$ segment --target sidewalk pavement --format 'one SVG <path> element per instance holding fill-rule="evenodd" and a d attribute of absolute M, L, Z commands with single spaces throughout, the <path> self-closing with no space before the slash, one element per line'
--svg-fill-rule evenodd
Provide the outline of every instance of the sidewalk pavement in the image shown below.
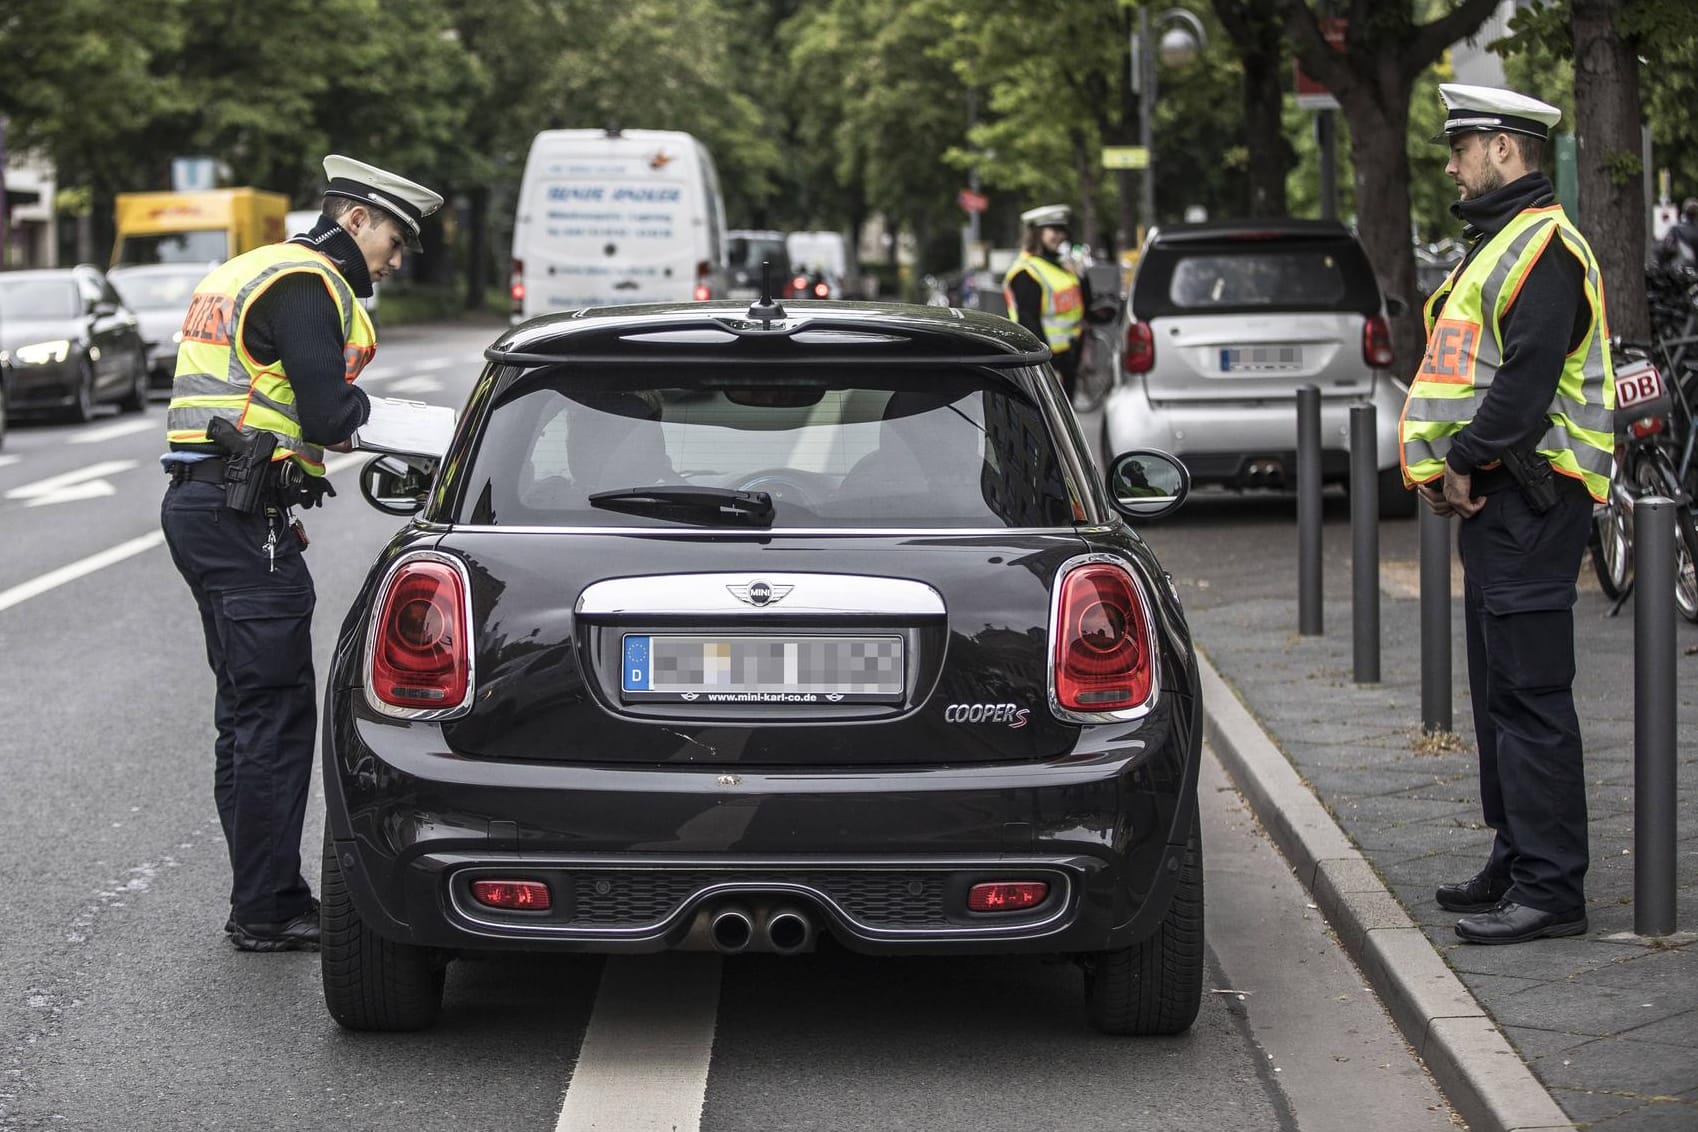
<path fill-rule="evenodd" d="M 1460 565 L 1453 561 L 1453 703 L 1460 750 L 1422 741 L 1415 523 L 1381 524 L 1382 683 L 1353 683 L 1349 523 L 1328 507 L 1324 637 L 1297 635 L 1296 533 L 1247 532 L 1255 569 L 1223 562 L 1212 582 L 1210 565 L 1163 561 L 1176 577 L 1203 660 L 1209 739 L 1405 1033 L 1473 1131 L 1579 1126 L 1603 1132 L 1698 1130 L 1698 647 L 1698 626 L 1680 623 L 1676 640 L 1679 765 L 1676 935 L 1659 940 L 1633 936 L 1633 609 L 1631 601 L 1613 618 L 1586 565 L 1575 617 L 1580 646 L 1576 694 L 1586 752 L 1591 862 L 1587 883 L 1590 930 L 1585 936 L 1493 947 L 1462 944 L 1432 895 L 1439 884 L 1468 878 L 1485 860 L 1492 836 L 1481 819 L 1461 620 Z M 1170 536 L 1154 528 L 1148 534 L 1159 556 Z"/>

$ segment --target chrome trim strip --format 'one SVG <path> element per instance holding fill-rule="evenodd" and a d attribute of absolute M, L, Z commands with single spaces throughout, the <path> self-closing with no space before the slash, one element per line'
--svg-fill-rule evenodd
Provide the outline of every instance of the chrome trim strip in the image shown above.
<path fill-rule="evenodd" d="M 466 922 L 505 933 L 572 940 L 639 940 L 666 934 L 708 900 L 727 894 L 796 894 L 820 900 L 848 929 L 873 940 L 993 938 L 1054 934 L 1065 926 L 1057 921 L 1075 918 L 1073 875 L 1064 867 L 1048 862 L 1027 864 L 1007 859 L 968 861 L 953 865 L 843 867 L 837 870 L 792 864 L 785 867 L 807 872 L 840 871 L 844 873 L 894 872 L 906 874 L 917 872 L 953 873 L 965 870 L 984 869 L 1045 873 L 1060 880 L 1062 895 L 1053 914 L 1041 920 L 999 926 L 964 926 L 945 928 L 879 928 L 852 917 L 832 897 L 808 884 L 784 881 L 754 881 L 727 879 L 690 893 L 663 919 L 634 927 L 606 928 L 530 924 L 486 919 L 467 908 L 461 900 L 454 879 L 460 876 L 556 871 L 619 871 L 621 867 L 577 862 L 564 865 L 526 857 L 502 864 L 475 864 L 452 869 L 443 874 L 452 908 Z M 682 863 L 626 869 L 622 871 L 675 872 L 700 867 Z M 738 871 L 760 871 L 760 865 L 736 865 Z"/>
<path fill-rule="evenodd" d="M 444 720 L 462 715 L 470 710 L 476 690 L 475 651 L 467 640 L 467 689 L 459 704 L 437 708 L 403 708 L 386 703 L 377 697 L 372 687 L 370 675 L 381 612 L 397 573 L 402 567 L 421 560 L 440 562 L 453 568 L 461 580 L 463 601 L 461 613 L 466 632 L 471 635 L 475 630 L 471 599 L 472 588 L 468 567 L 459 558 L 434 550 L 415 550 L 402 555 L 389 567 L 375 593 L 365 640 L 365 653 L 360 668 L 366 703 L 374 711 L 388 718 L 417 721 Z"/>
<path fill-rule="evenodd" d="M 1051 588 L 1049 630 L 1049 644 L 1051 656 L 1047 665 L 1048 699 L 1051 712 L 1059 719 L 1088 724 L 1123 722 L 1142 718 L 1151 711 L 1160 693 L 1160 653 L 1154 637 L 1157 625 L 1150 602 L 1139 575 L 1127 560 L 1117 555 L 1094 553 L 1070 558 L 1058 567 Z M 1067 573 L 1078 566 L 1101 563 L 1117 566 L 1127 573 L 1140 605 L 1146 630 L 1150 633 L 1151 669 L 1150 691 L 1143 704 L 1108 712 L 1079 712 L 1061 707 L 1056 687 L 1056 665 L 1053 654 L 1060 626 L 1060 602 L 1064 579 Z"/>
<path fill-rule="evenodd" d="M 567 526 L 532 526 L 465 524 L 445 524 L 432 527 L 445 533 L 630 536 L 671 538 L 680 537 L 705 538 L 723 541 L 732 539 L 769 541 L 779 537 L 858 537 L 875 536 L 985 538 L 1046 536 L 1076 538 L 1078 528 L 1073 526 L 1034 528 L 834 528 L 778 527 L 759 529 L 742 528 Z"/>
<path fill-rule="evenodd" d="M 885 614 L 903 616 L 943 616 L 946 611 L 941 594 L 928 584 L 907 579 L 841 574 L 742 571 L 659 575 L 609 579 L 592 583 L 583 590 L 575 605 L 575 614 L 702 614 L 748 616 L 799 614 Z M 745 588 L 756 581 L 767 582 L 777 593 L 784 586 L 783 596 L 761 607 L 735 597 L 731 587 Z"/>

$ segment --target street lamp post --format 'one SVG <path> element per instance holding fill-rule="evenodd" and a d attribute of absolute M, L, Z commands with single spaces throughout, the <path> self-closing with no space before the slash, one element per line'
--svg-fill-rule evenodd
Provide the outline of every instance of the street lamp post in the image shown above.
<path fill-rule="evenodd" d="M 1139 97 L 1140 144 L 1146 154 L 1141 187 L 1140 218 L 1146 232 L 1154 223 L 1154 171 L 1152 136 L 1153 113 L 1158 94 L 1157 52 L 1150 33 L 1150 16 L 1148 7 L 1140 7 L 1131 49 L 1132 87 Z M 1158 28 L 1162 33 L 1159 48 L 1160 61 L 1177 66 L 1186 64 L 1208 44 L 1202 21 L 1193 12 L 1176 7 L 1163 10 L 1154 17 Z"/>

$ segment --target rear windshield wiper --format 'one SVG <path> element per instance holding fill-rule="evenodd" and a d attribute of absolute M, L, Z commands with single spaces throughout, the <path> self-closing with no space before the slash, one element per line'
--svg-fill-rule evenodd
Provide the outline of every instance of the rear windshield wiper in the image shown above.
<path fill-rule="evenodd" d="M 770 527 L 775 515 L 770 493 L 762 491 L 743 491 L 703 486 L 659 486 L 642 488 L 638 487 L 598 492 L 587 496 L 592 507 L 679 521 L 713 522 L 739 526 Z"/>

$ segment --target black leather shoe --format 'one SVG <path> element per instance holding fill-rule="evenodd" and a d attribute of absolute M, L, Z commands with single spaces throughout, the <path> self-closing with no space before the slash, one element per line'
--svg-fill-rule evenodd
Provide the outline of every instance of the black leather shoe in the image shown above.
<path fill-rule="evenodd" d="M 255 952 L 271 952 L 295 950 L 317 950 L 320 943 L 320 917 L 318 904 L 315 900 L 310 908 L 290 920 L 279 923 L 255 923 L 245 924 L 231 920 L 229 928 L 231 942 L 239 950 Z"/>
<path fill-rule="evenodd" d="M 1511 880 L 1506 877 L 1493 877 L 1483 871 L 1468 880 L 1457 884 L 1441 885 L 1436 891 L 1436 900 L 1440 907 L 1448 911 L 1463 913 L 1490 912 L 1504 898 L 1511 886 Z"/>
<path fill-rule="evenodd" d="M 1543 938 L 1551 938 L 1584 934 L 1588 929 L 1588 921 L 1584 908 L 1566 912 L 1546 912 L 1505 900 L 1488 912 L 1461 917 L 1455 925 L 1455 933 L 1466 942 L 1480 944 L 1512 944 Z"/>

